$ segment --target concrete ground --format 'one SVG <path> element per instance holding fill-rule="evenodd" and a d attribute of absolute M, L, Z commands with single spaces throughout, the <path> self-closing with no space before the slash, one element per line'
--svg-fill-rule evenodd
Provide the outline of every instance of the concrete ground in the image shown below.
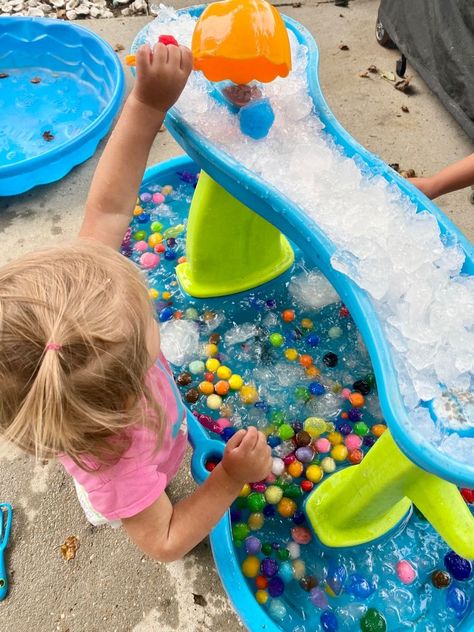
<path fill-rule="evenodd" d="M 215 572 L 208 542 L 204 542 L 182 561 L 166 565 L 153 562 L 141 555 L 127 540 L 122 530 L 89 527 L 76 500 L 71 482 L 56 463 L 36 464 L 29 458 L 9 449 L 0 459 L 0 501 L 10 501 L 15 509 L 13 532 L 7 560 L 11 583 L 10 596 L 0 607 L 0 630 L 15 632 L 149 632 L 153 630 L 191 632 L 222 629 L 231 632 L 242 629 Z M 473 145 L 417 76 L 413 76 L 414 94 L 407 96 L 395 90 L 390 83 L 376 76 L 362 78 L 358 75 L 373 63 L 383 71 L 394 71 L 397 52 L 378 47 L 373 34 L 378 5 L 377 0 L 352 0 L 348 8 L 338 8 L 330 1 L 307 0 L 298 8 L 283 5 L 282 10 L 306 25 L 315 36 L 321 51 L 320 76 L 324 94 L 340 122 L 358 141 L 390 163 L 399 163 L 402 169 L 414 168 L 418 174 L 428 174 L 474 151 Z M 35 247 L 74 237 L 79 226 L 89 185 L 100 151 L 95 156 L 60 182 L 11 199 L 0 200 L 0 233 L 4 245 L 0 253 L 0 264 Z M 148 17 L 81 22 L 113 44 L 120 43 L 127 49 L 137 31 L 147 22 Z M 467 190 L 438 199 L 439 205 L 472 241 L 474 235 L 474 207 L 469 204 Z M 150 165 L 182 152 L 167 133 L 159 134 L 150 156 Z M 74 561 L 62 561 L 59 547 L 69 535 L 78 536 L 81 546 Z M 171 486 L 172 495 L 177 499 L 192 490 L 193 484 L 186 466 Z M 340 44 L 346 44 L 350 50 L 340 50 Z M 409 113 L 402 112 L 401 106 L 408 106 Z M 128 88 L 132 82 L 127 72 Z"/>

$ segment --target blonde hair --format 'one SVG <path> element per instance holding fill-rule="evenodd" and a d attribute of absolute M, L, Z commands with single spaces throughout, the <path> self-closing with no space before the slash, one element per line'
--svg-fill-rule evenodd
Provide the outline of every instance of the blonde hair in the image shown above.
<path fill-rule="evenodd" d="M 37 457 L 46 458 L 66 454 L 82 467 L 89 470 L 113 464 L 122 456 L 130 443 L 127 428 L 140 422 L 156 431 L 157 446 L 162 436 L 162 415 L 144 383 L 151 362 L 147 347 L 147 336 L 152 316 L 152 309 L 146 288 L 136 267 L 124 257 L 110 248 L 93 242 L 79 241 L 72 244 L 31 253 L 0 268 L 0 431 L 4 438 Z M 146 401 L 156 414 L 146 415 Z"/>

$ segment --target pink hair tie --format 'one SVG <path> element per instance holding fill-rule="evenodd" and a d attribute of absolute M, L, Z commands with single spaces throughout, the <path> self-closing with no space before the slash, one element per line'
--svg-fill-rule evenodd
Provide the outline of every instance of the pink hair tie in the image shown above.
<path fill-rule="evenodd" d="M 45 346 L 45 351 L 53 350 L 54 351 L 59 351 L 62 347 L 62 345 L 57 343 L 51 342 Z"/>

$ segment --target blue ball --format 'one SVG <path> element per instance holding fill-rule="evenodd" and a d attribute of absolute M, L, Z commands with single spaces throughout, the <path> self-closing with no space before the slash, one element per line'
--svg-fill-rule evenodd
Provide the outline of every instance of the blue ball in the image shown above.
<path fill-rule="evenodd" d="M 267 588 L 269 595 L 274 598 L 282 595 L 284 591 L 284 583 L 282 579 L 277 575 L 269 580 Z"/>
<path fill-rule="evenodd" d="M 297 340 L 297 335 L 295 331 L 294 330 L 290 330 L 286 332 L 285 332 L 284 336 L 285 338 L 285 342 L 288 344 L 290 344 Z"/>
<path fill-rule="evenodd" d="M 277 446 L 281 443 L 281 439 L 279 437 L 272 435 L 271 435 L 267 438 L 267 442 L 268 444 L 271 448 L 275 448 Z"/>
<path fill-rule="evenodd" d="M 306 337 L 306 341 L 309 345 L 310 346 L 314 348 L 318 346 L 320 343 L 320 337 L 315 334 L 310 334 Z"/>
<path fill-rule="evenodd" d="M 164 322 L 168 321 L 172 318 L 174 311 L 171 307 L 166 307 L 160 311 L 159 316 L 159 321 Z"/>
<path fill-rule="evenodd" d="M 457 554 L 453 551 L 451 551 L 445 555 L 444 562 L 446 568 L 451 575 L 457 580 L 461 581 L 469 579 L 472 573 L 472 563 L 468 560 L 463 558 Z"/>
<path fill-rule="evenodd" d="M 229 441 L 232 436 L 238 431 L 235 427 L 225 427 L 221 435 L 225 442 Z"/>
<path fill-rule="evenodd" d="M 275 508 L 274 506 L 269 504 L 270 505 L 266 505 L 263 509 L 263 513 L 265 517 L 273 517 L 275 514 Z"/>
<path fill-rule="evenodd" d="M 349 593 L 353 595 L 358 599 L 365 599 L 370 596 L 373 591 L 372 587 L 366 579 L 362 576 L 358 574 L 354 574 L 349 577 L 348 585 L 346 589 Z"/>
<path fill-rule="evenodd" d="M 240 510 L 236 509 L 231 509 L 230 514 L 231 520 L 234 524 L 234 522 L 239 522 L 241 521 L 242 513 Z"/>
<path fill-rule="evenodd" d="M 304 523 L 305 521 L 305 516 L 304 512 L 300 511 L 296 511 L 294 514 L 292 519 L 293 521 L 296 525 L 300 525 Z"/>
<path fill-rule="evenodd" d="M 168 260 L 172 260 L 176 259 L 177 255 L 177 253 L 173 250 L 167 249 L 164 254 L 165 259 Z"/>
<path fill-rule="evenodd" d="M 266 137 L 272 126 L 275 119 L 274 113 L 269 101 L 263 98 L 262 100 L 251 102 L 240 109 L 239 114 L 240 129 L 242 133 L 256 140 Z"/>
<path fill-rule="evenodd" d="M 338 629 L 338 622 L 336 617 L 334 613 L 330 610 L 326 610 L 321 614 L 320 621 L 322 627 L 325 632 L 336 632 Z"/>
<path fill-rule="evenodd" d="M 273 299 L 267 299 L 265 303 L 267 308 L 271 309 L 275 308 L 276 304 L 276 301 Z"/>
<path fill-rule="evenodd" d="M 140 223 L 147 223 L 150 219 L 150 215 L 147 213 L 142 213 L 136 217 L 137 221 Z"/>
<path fill-rule="evenodd" d="M 455 611 L 458 617 L 462 617 L 465 613 L 469 605 L 469 601 L 464 591 L 457 587 L 452 584 L 448 589 L 446 601 L 448 607 Z"/>
<path fill-rule="evenodd" d="M 287 561 L 284 561 L 280 566 L 279 570 L 279 574 L 285 583 L 289 583 L 293 578 L 294 577 L 294 573 L 293 568 L 291 563 Z"/>
<path fill-rule="evenodd" d="M 309 390 L 312 395 L 319 396 L 323 395 L 326 391 L 324 385 L 318 382 L 313 382 L 309 384 Z"/>

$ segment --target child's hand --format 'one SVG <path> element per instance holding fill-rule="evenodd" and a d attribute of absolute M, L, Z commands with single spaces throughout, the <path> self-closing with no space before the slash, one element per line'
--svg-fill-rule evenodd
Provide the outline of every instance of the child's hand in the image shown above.
<path fill-rule="evenodd" d="M 257 482 L 262 480 L 267 477 L 271 470 L 272 464 L 271 449 L 267 444 L 265 436 L 254 427 L 250 426 L 247 430 L 238 430 L 228 442 L 226 446 L 222 462 L 222 466 L 227 475 L 237 482 L 243 484 L 247 482 Z"/>
<path fill-rule="evenodd" d="M 143 46 L 136 52 L 136 64 L 137 80 L 132 93 L 137 100 L 163 114 L 174 105 L 183 90 L 193 65 L 191 50 L 183 46 L 168 46 L 157 42 L 152 52 L 148 45 Z"/>
<path fill-rule="evenodd" d="M 436 188 L 436 184 L 434 178 L 430 177 L 416 177 L 408 179 L 411 183 L 425 194 L 428 198 L 432 199 L 438 196 Z"/>

